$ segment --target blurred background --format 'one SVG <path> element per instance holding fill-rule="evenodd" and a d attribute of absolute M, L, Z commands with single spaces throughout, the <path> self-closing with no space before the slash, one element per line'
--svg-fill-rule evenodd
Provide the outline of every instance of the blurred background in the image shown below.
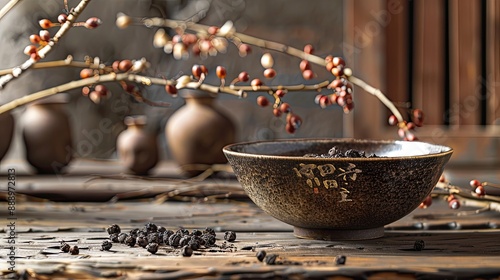
<path fill-rule="evenodd" d="M 122 31 L 115 26 L 116 16 L 120 11 L 135 17 L 157 16 L 178 19 L 195 19 L 203 24 L 220 26 L 228 20 L 233 21 L 237 31 L 302 49 L 305 44 L 312 44 L 318 56 L 332 55 L 344 57 L 356 76 L 379 88 L 406 113 L 408 108 L 422 108 L 425 114 L 424 127 L 418 128 L 416 133 L 421 140 L 450 146 L 456 150 L 449 165 L 459 169 L 498 170 L 500 163 L 500 5 L 494 0 L 421 0 L 332 0 L 310 1 L 174 0 L 108 0 L 91 2 L 80 19 L 96 16 L 104 22 L 95 30 L 74 27 L 45 60 L 65 59 L 70 54 L 77 60 L 83 60 L 86 56 L 97 57 L 106 64 L 118 59 L 148 59 L 152 66 L 147 73 L 152 76 L 173 78 L 190 73 L 192 64 L 206 64 L 211 74 L 219 64 L 227 68 L 229 80 L 241 71 L 247 71 L 254 77 L 261 77 L 260 57 L 265 52 L 255 48 L 246 58 L 241 58 L 235 48 L 230 47 L 228 53 L 205 59 L 191 57 L 187 60 L 176 60 L 151 44 L 155 30 L 134 25 Z M 377 99 L 359 88 L 354 89 L 355 110 L 347 116 L 337 105 L 321 110 L 314 102 L 315 92 L 298 92 L 287 95 L 287 100 L 304 121 L 302 127 L 292 136 L 284 131 L 284 120 L 275 118 L 269 108 L 258 107 L 254 102 L 258 94 L 251 94 L 246 100 L 221 94 L 216 103 L 237 125 L 237 141 L 314 137 L 348 137 L 374 139 L 398 139 L 397 131 L 386 123 L 389 113 Z M 122 92 L 120 87 L 109 86 L 113 94 L 106 102 L 96 105 L 77 90 L 70 92 L 70 102 L 66 105 L 72 128 L 75 156 L 81 158 L 116 159 L 116 137 L 126 128 L 122 120 L 129 115 L 144 114 L 148 116 L 148 129 L 158 135 L 162 160 L 172 159 L 163 130 L 168 119 L 185 101 L 168 96 L 162 87 L 144 87 L 144 95 L 153 100 L 169 102 L 171 106 L 167 108 L 152 107 L 132 100 Z M 5 69 L 21 64 L 26 58 L 22 51 L 29 43 L 29 35 L 39 32 L 38 21 L 43 18 L 54 20 L 64 9 L 63 0 L 23 0 L 0 21 L 0 68 Z M 78 78 L 80 69 L 34 70 L 8 85 L 0 94 L 1 103 Z M 313 81 L 304 81 L 298 67 L 300 60 L 273 52 L 277 76 L 268 85 L 316 83 L 332 77 L 316 67 L 318 75 Z M 5 160 L 22 160 L 24 152 L 18 128 Z M 13 111 L 16 120 L 22 116 L 24 107 Z M 104 120 L 113 124 L 111 129 L 101 130 Z M 70 8 L 80 1 L 69 0 Z M 3 6 L 9 1 L 1 0 Z"/>

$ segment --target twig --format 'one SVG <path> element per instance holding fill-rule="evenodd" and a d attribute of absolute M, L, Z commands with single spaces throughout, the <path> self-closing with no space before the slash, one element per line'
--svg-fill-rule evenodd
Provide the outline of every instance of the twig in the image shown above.
<path fill-rule="evenodd" d="M 234 41 L 236 38 L 244 43 L 260 47 L 266 49 L 272 50 L 287 54 L 298 58 L 307 60 L 311 62 L 324 67 L 326 63 L 325 59 L 318 56 L 306 53 L 303 51 L 283 44 L 262 39 L 236 32 L 227 34 L 223 35 L 228 39 Z M 182 21 L 159 18 L 147 18 L 145 19 L 140 19 L 140 22 L 147 27 L 166 27 L 174 29 L 178 29 L 189 30 L 195 32 L 202 32 L 207 33 L 209 27 L 205 25 Z M 395 115 L 399 123 L 403 123 L 404 119 L 399 111 L 389 99 L 384 95 L 382 91 L 369 85 L 362 80 L 353 76 L 347 78 L 354 84 L 360 87 L 365 91 L 375 96 Z"/>
<path fill-rule="evenodd" d="M 72 11 L 68 16 L 66 22 L 62 24 L 60 28 L 50 41 L 37 52 L 38 56 L 42 59 L 55 47 L 58 42 L 67 32 L 71 28 L 78 17 L 87 6 L 91 0 L 82 0 Z M 15 67 L 12 72 L 12 73 L 4 75 L 0 77 L 0 89 L 4 88 L 6 84 L 12 80 L 21 76 L 27 70 L 31 68 L 36 64 L 38 60 L 31 57 L 19 66 Z"/>
<path fill-rule="evenodd" d="M 0 19 L 2 19 L 14 6 L 18 4 L 21 0 L 10 0 L 0 11 Z"/>
<path fill-rule="evenodd" d="M 45 62 L 40 62 L 33 65 L 32 69 L 44 69 L 48 68 L 67 67 L 83 68 L 98 69 L 102 68 L 102 65 L 87 62 L 77 61 L 73 61 L 73 57 L 69 54 L 66 59 L 62 60 L 51 61 Z M 0 70 L 0 75 L 12 74 L 15 68 L 9 68 L 11 69 L 6 69 Z"/>

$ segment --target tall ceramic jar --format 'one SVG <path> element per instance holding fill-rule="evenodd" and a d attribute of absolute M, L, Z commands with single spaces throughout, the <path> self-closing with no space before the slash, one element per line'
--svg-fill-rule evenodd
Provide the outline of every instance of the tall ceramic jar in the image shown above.
<path fill-rule="evenodd" d="M 139 115 L 141 116 L 130 116 L 125 118 L 125 123 L 128 127 L 117 137 L 117 149 L 119 158 L 123 166 L 131 173 L 139 175 L 147 175 L 151 169 L 155 167 L 158 162 L 158 149 L 157 136 L 154 134 L 146 130 L 145 127 L 147 120 L 145 116 Z"/>
<path fill-rule="evenodd" d="M 13 134 L 14 128 L 14 119 L 12 115 L 8 112 L 5 113 L 1 114 L 0 115 L 0 131 L 2 131 L 2 133 L 0 137 L 0 161 L 1 161 L 7 152 L 10 146 Z"/>
<path fill-rule="evenodd" d="M 72 159 L 72 139 L 69 118 L 65 111 L 65 106 L 68 102 L 67 95 L 59 94 L 54 96 L 37 101 L 28 105 L 21 118 L 23 143 L 25 147 L 25 153 L 27 161 L 35 168 L 38 173 L 44 173 L 48 174 L 59 173 L 69 164 Z"/>
<path fill-rule="evenodd" d="M 234 124 L 215 104 L 215 98 L 206 92 L 194 90 L 187 90 L 181 93 L 186 102 L 186 104 L 177 110 L 168 120 L 165 131 L 168 145 L 174 159 L 187 176 L 193 176 L 202 173 L 198 165 L 209 165 L 226 163 L 227 161 L 221 149 L 226 145 L 234 142 L 236 137 L 236 129 Z"/>

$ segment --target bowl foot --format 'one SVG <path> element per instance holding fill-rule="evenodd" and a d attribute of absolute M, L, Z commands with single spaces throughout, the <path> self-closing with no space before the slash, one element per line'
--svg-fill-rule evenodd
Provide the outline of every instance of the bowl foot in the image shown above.
<path fill-rule="evenodd" d="M 294 235 L 299 238 L 313 239 L 320 240 L 334 241 L 343 240 L 362 240 L 379 238 L 384 235 L 384 227 L 369 229 L 340 230 L 334 229 L 314 229 L 308 228 L 294 227 Z"/>

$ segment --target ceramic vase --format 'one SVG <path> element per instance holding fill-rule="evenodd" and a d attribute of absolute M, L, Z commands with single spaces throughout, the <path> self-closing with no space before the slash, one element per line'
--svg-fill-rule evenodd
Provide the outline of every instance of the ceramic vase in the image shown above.
<path fill-rule="evenodd" d="M 228 162 L 222 151 L 223 146 L 234 142 L 236 137 L 236 131 L 235 126 L 231 119 L 218 108 L 215 103 L 215 98 L 205 91 L 187 90 L 180 94 L 185 99 L 186 104 L 178 109 L 167 121 L 165 132 L 168 145 L 172 156 L 184 173 L 189 176 L 194 176 L 200 174 L 207 165 L 222 164 Z"/>
<path fill-rule="evenodd" d="M 12 115 L 8 112 L 1 114 L 0 115 L 0 129 L 1 133 L 0 140 L 0 161 L 1 161 L 7 152 L 10 146 L 13 135 L 14 129 L 14 119 Z"/>
<path fill-rule="evenodd" d="M 159 153 L 158 149 L 157 136 L 145 129 L 146 122 L 147 120 L 145 116 L 131 116 L 125 118 L 125 123 L 128 127 L 117 137 L 117 149 L 119 158 L 122 164 L 126 168 L 129 173 L 140 175 L 147 175 L 151 169 L 155 167 L 158 162 Z"/>
<path fill-rule="evenodd" d="M 25 147 L 26 160 L 36 169 L 37 173 L 48 174 L 60 173 L 72 160 L 72 139 L 69 118 L 64 109 L 67 102 L 67 96 L 63 95 L 57 95 L 29 104 L 21 117 L 23 142 Z"/>

